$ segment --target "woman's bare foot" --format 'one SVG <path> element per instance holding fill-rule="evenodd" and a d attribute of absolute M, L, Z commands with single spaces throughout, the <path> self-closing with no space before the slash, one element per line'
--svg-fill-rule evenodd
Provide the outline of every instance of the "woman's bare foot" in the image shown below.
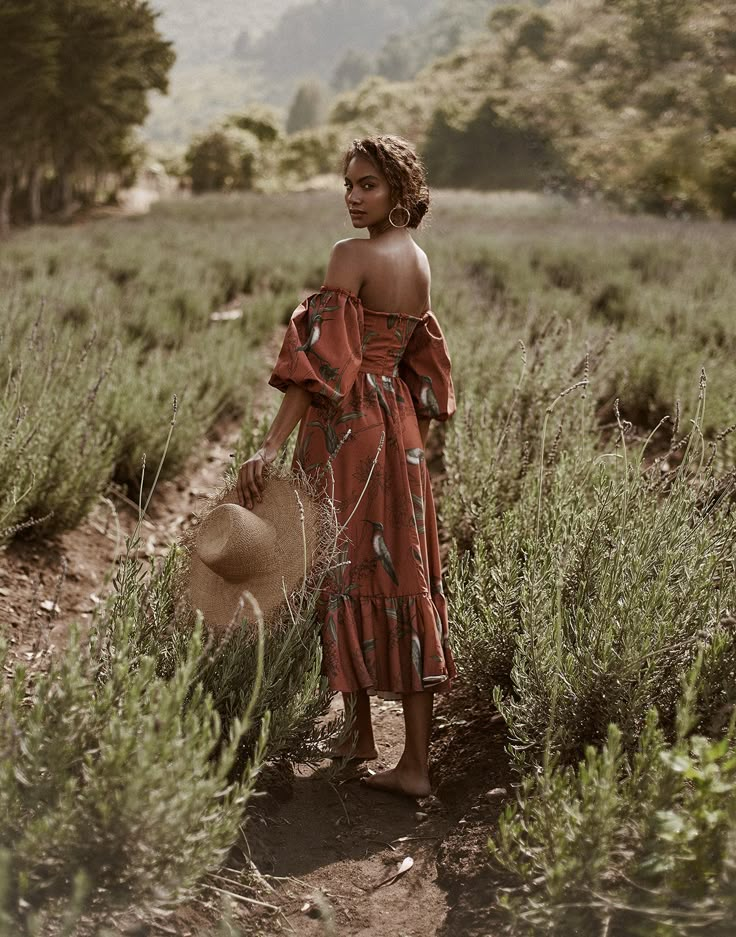
<path fill-rule="evenodd" d="M 360 779 L 367 786 L 379 790 L 392 792 L 415 798 L 425 797 L 431 795 L 431 788 L 428 776 L 418 771 L 413 771 L 398 765 L 395 768 L 379 772 Z"/>

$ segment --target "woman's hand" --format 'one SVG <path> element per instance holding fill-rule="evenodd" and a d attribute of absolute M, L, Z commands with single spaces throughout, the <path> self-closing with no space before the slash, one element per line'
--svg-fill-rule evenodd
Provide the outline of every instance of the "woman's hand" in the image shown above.
<path fill-rule="evenodd" d="M 263 445 L 259 450 L 242 464 L 240 468 L 236 485 L 236 492 L 239 504 L 250 510 L 255 502 L 262 502 L 261 494 L 265 485 L 265 480 L 263 476 L 264 469 L 274 461 L 277 453 Z"/>
<path fill-rule="evenodd" d="M 295 384 L 290 384 L 287 389 L 277 414 L 258 451 L 241 465 L 236 485 L 236 492 L 240 505 L 250 510 L 255 502 L 261 502 L 261 493 L 265 485 L 263 475 L 264 469 L 274 461 L 281 447 L 286 441 L 294 428 L 306 412 L 312 400 L 312 393 Z"/>

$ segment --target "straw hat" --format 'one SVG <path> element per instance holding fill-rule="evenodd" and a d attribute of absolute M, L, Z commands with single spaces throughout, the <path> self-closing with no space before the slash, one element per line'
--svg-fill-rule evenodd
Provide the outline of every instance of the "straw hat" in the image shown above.
<path fill-rule="evenodd" d="M 189 550 L 188 591 L 192 608 L 202 610 L 205 625 L 217 634 L 224 633 L 245 619 L 255 622 L 255 611 L 245 592 L 250 592 L 256 600 L 265 620 L 274 616 L 289 595 L 298 587 L 314 565 L 319 537 L 319 505 L 302 481 L 293 475 L 282 477 L 272 475 L 267 478 L 260 502 L 255 502 L 252 511 L 240 506 L 234 489 L 224 492 L 204 515 L 195 531 Z"/>

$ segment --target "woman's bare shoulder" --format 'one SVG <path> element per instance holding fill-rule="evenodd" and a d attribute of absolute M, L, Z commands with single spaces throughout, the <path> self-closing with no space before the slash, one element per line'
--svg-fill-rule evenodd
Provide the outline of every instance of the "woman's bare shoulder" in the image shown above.
<path fill-rule="evenodd" d="M 426 253 L 419 245 L 414 242 L 415 249 L 417 258 L 421 268 L 425 270 L 429 275 L 430 268 L 430 264 L 429 259 Z"/>
<path fill-rule="evenodd" d="M 361 246 L 370 244 L 370 239 L 353 237 L 354 238 L 347 238 L 336 241 L 332 249 L 333 252 L 337 251 L 342 253 L 358 251 L 364 248 Z"/>
<path fill-rule="evenodd" d="M 363 264 L 360 249 L 355 246 L 364 239 L 348 238 L 335 243 L 332 249 L 328 263 L 325 278 L 325 283 L 331 286 L 341 288 L 358 294 L 363 282 Z"/>

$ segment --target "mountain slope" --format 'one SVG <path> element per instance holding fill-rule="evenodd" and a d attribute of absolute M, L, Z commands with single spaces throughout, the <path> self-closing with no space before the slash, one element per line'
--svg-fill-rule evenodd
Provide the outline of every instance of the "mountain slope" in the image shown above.
<path fill-rule="evenodd" d="M 170 77 L 169 96 L 153 95 L 149 101 L 151 112 L 141 134 L 147 141 L 160 144 L 186 144 L 193 134 L 206 128 L 214 120 L 264 96 L 264 87 L 258 69 L 233 58 L 234 37 L 245 35 L 255 39 L 271 29 L 288 10 L 302 4 L 306 0 L 269 0 L 268 4 L 255 0 L 152 0 L 151 5 L 159 12 L 158 27 L 164 37 L 174 42 L 177 58 Z"/>
<path fill-rule="evenodd" d="M 160 12 L 159 27 L 164 36 L 175 43 L 179 64 L 185 66 L 213 63 L 231 55 L 234 37 L 246 30 L 251 37 L 255 38 L 270 30 L 288 9 L 301 5 L 309 0 L 269 0 L 268 4 L 257 0 L 152 0 L 151 6 Z"/>

